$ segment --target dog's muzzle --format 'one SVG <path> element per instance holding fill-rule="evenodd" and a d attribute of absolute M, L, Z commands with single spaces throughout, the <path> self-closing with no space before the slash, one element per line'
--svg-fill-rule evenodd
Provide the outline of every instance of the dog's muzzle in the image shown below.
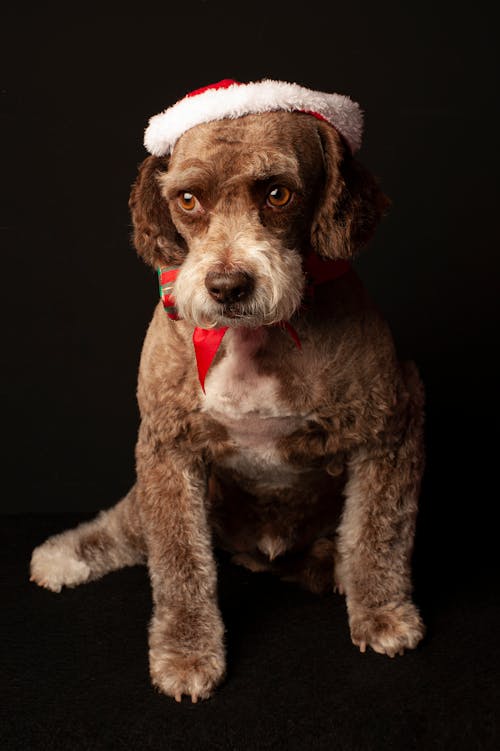
<path fill-rule="evenodd" d="M 248 298 L 254 289 L 254 279 L 246 272 L 210 272 L 205 276 L 205 286 L 212 299 L 227 307 L 234 306 Z M 228 328 L 226 325 L 218 328 L 205 329 L 200 327 L 194 327 L 193 340 L 200 383 L 203 390 L 206 375 Z M 312 298 L 314 287 L 319 284 L 336 279 L 346 273 L 350 268 L 349 262 L 342 260 L 323 260 L 312 251 L 304 260 L 303 268 L 309 282 L 306 289 L 308 296 Z M 172 288 L 179 272 L 179 267 L 159 267 L 158 272 L 160 295 L 164 309 L 171 320 L 179 320 Z M 297 332 L 289 322 L 285 320 L 274 324 L 282 327 L 290 336 L 300 351 L 301 345 Z"/>

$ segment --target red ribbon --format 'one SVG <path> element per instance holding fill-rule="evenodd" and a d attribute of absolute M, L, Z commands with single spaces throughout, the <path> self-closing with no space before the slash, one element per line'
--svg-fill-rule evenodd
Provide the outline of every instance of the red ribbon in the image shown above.
<path fill-rule="evenodd" d="M 221 344 L 223 338 L 229 327 L 223 327 L 207 329 L 196 327 L 193 333 L 193 341 L 199 378 L 202 389 L 205 393 L 204 383 L 209 369 Z M 319 284 L 334 280 L 347 272 L 350 268 L 350 262 L 342 260 L 325 260 L 312 251 L 304 260 L 303 268 L 307 278 L 307 293 L 310 298 L 313 294 L 314 287 Z M 173 294 L 173 284 L 179 272 L 178 267 L 163 267 L 158 269 L 158 274 L 160 293 L 164 308 L 169 318 L 173 320 L 179 320 L 175 305 L 175 300 Z M 290 335 L 298 349 L 301 349 L 301 343 L 295 328 L 287 321 L 282 321 L 278 325 L 282 326 Z"/>
<path fill-rule="evenodd" d="M 193 341 L 197 364 L 199 379 L 202 389 L 205 392 L 204 386 L 206 375 L 223 339 L 228 327 L 224 326 L 219 328 L 207 329 L 196 327 L 193 333 Z"/>

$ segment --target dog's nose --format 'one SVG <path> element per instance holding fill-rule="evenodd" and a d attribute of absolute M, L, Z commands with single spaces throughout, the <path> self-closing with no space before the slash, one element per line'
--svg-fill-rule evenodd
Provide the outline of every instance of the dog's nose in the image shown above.
<path fill-rule="evenodd" d="M 206 276 L 205 281 L 205 285 L 211 297 L 217 302 L 221 304 L 230 304 L 244 301 L 250 294 L 253 288 L 253 280 L 251 276 L 244 272 L 236 271 L 234 272 L 209 272 Z"/>

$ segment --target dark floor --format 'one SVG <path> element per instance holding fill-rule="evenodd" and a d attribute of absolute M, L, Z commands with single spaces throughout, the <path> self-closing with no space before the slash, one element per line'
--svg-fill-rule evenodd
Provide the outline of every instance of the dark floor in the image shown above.
<path fill-rule="evenodd" d="M 229 668 L 227 680 L 212 699 L 192 706 L 186 698 L 181 705 L 153 691 L 148 679 L 146 630 L 152 601 L 145 568 L 128 569 L 57 596 L 28 582 L 28 565 L 31 549 L 48 535 L 77 523 L 84 515 L 27 515 L 2 518 L 2 577 L 6 587 L 1 603 L 6 632 L 2 640 L 2 682 L 0 748 L 29 750 L 172 749 L 256 750 L 295 749 L 375 750 L 380 749 L 500 749 L 498 726 L 500 695 L 498 685 L 500 617 L 499 597 L 489 555 L 482 554 L 479 544 L 469 562 L 460 541 L 475 529 L 458 528 L 450 541 L 443 538 L 444 526 L 439 520 L 431 533 L 419 531 L 415 563 L 416 596 L 429 630 L 425 640 L 416 651 L 393 659 L 370 652 L 362 656 L 350 643 L 344 601 L 339 595 L 318 597 L 262 574 L 252 574 L 220 558 L 220 602 L 226 624 Z M 430 529 L 425 504 L 421 517 Z"/>

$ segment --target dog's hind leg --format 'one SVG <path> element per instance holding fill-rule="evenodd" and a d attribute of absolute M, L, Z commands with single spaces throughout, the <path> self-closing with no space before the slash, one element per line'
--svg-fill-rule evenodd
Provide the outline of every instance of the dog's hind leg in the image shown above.
<path fill-rule="evenodd" d="M 72 587 L 99 578 L 109 572 L 125 567 L 145 562 L 145 546 L 137 507 L 135 503 L 135 485 L 122 500 L 109 510 L 101 512 L 95 519 L 81 524 L 77 527 L 51 537 L 33 551 L 31 562 L 31 580 L 41 586 L 59 593 L 63 586 Z"/>

